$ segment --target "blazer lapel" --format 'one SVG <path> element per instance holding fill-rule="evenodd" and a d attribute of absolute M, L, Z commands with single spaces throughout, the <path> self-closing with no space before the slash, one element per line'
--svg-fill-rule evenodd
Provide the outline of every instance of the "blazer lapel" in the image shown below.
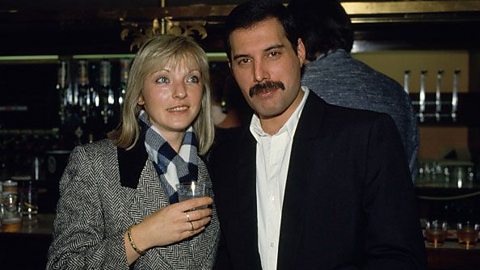
<path fill-rule="evenodd" d="M 144 144 L 144 136 L 143 134 L 132 149 L 128 150 L 121 149 L 117 149 L 120 174 L 120 182 L 123 187 L 134 189 L 134 193 L 129 202 L 129 216 L 131 219 L 131 223 L 139 223 L 147 216 L 153 213 L 159 209 L 169 205 L 168 197 L 161 187 L 159 177 L 152 162 L 148 158 Z M 177 245 L 172 245 L 157 248 L 154 252 L 148 252 L 142 259 L 143 263 L 149 260 L 149 264 L 158 266 L 160 268 L 173 268 L 173 266 L 168 264 L 167 258 L 176 258 L 180 254 L 190 254 L 188 242 Z"/>
<path fill-rule="evenodd" d="M 301 206 L 311 202 L 306 202 L 305 190 L 309 190 L 310 178 L 314 175 L 313 170 L 317 169 L 310 166 L 311 162 L 319 153 L 315 152 L 316 147 L 312 147 L 315 140 L 320 134 L 321 123 L 324 116 L 324 106 L 320 99 L 315 96 L 310 92 L 298 124 L 292 147 L 284 199 L 283 205 L 279 247 L 277 269 L 295 269 L 297 254 L 303 232 L 305 215 L 308 215 Z"/>
<path fill-rule="evenodd" d="M 239 148 L 238 163 L 236 171 L 231 173 L 236 175 L 235 180 L 236 189 L 236 193 L 231 195 L 236 197 L 232 202 L 236 204 L 236 211 L 232 213 L 230 221 L 237 223 L 231 225 L 235 227 L 235 233 L 229 235 L 233 235 L 234 239 L 230 239 L 237 249 L 230 253 L 231 258 L 235 269 L 261 269 L 261 265 L 258 250 L 257 212 L 256 203 L 256 141 L 247 130 L 242 138 Z"/>

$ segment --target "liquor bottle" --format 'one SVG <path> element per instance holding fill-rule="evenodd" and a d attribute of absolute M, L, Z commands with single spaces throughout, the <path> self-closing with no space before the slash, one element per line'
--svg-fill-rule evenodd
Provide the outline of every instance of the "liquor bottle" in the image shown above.
<path fill-rule="evenodd" d="M 126 92 L 127 84 L 128 79 L 129 75 L 130 64 L 131 60 L 129 59 L 121 59 L 120 62 L 120 84 L 118 102 L 118 103 L 121 107 L 123 104 Z"/>
<path fill-rule="evenodd" d="M 103 59 L 100 63 L 99 89 L 98 94 L 99 92 L 100 101 L 101 115 L 103 120 L 103 124 L 107 125 L 111 123 L 114 112 L 114 105 L 115 99 L 113 90 L 111 86 L 111 63 Z"/>
<path fill-rule="evenodd" d="M 77 82 L 75 88 L 75 94 L 77 102 L 76 116 L 80 119 L 80 123 L 78 123 L 75 129 L 75 134 L 77 138 L 77 144 L 80 144 L 88 142 L 88 138 L 92 132 L 91 127 L 91 122 L 95 115 L 95 101 L 97 97 L 96 93 L 90 83 L 88 67 L 88 62 L 84 60 L 80 60 L 78 63 Z"/>
<path fill-rule="evenodd" d="M 68 149 L 74 146 L 77 139 L 74 133 L 75 129 L 80 123 L 78 112 L 78 94 L 72 85 L 71 80 L 71 66 L 69 61 L 61 60 L 58 67 L 56 88 L 59 100 L 59 113 L 60 123 L 57 136 L 58 136 L 55 143 L 57 147 Z"/>
<path fill-rule="evenodd" d="M 435 117 L 437 122 L 439 122 L 441 119 L 441 112 L 442 108 L 441 99 L 441 87 L 444 70 L 439 70 L 437 73 L 436 87 L 435 100 Z"/>
<path fill-rule="evenodd" d="M 59 111 L 60 123 L 63 125 L 65 122 L 67 111 L 68 102 L 69 98 L 71 95 L 68 83 L 68 73 L 67 62 L 65 61 L 60 61 L 58 70 L 57 79 L 56 89 L 58 94 L 59 100 Z"/>
<path fill-rule="evenodd" d="M 426 76 L 427 72 L 426 70 L 422 70 L 420 76 L 420 83 L 419 102 L 419 120 L 420 122 L 424 122 L 425 120 L 426 100 Z"/>
<path fill-rule="evenodd" d="M 78 105 L 80 110 L 80 116 L 83 124 L 87 124 L 87 119 L 89 115 L 90 107 L 93 103 L 92 102 L 91 94 L 88 71 L 88 62 L 84 60 L 80 60 L 78 63 L 78 71 L 76 89 L 76 100 L 78 101 Z"/>
<path fill-rule="evenodd" d="M 458 69 L 456 69 L 455 71 L 454 69 L 453 81 L 452 94 L 451 107 L 452 105 L 451 113 L 451 117 L 453 122 L 456 122 L 457 118 L 458 104 L 459 81 L 460 72 L 462 72 Z"/>
<path fill-rule="evenodd" d="M 404 90 L 408 95 L 409 91 L 410 77 L 410 70 L 405 70 L 404 73 L 404 83 L 403 81 Z"/>

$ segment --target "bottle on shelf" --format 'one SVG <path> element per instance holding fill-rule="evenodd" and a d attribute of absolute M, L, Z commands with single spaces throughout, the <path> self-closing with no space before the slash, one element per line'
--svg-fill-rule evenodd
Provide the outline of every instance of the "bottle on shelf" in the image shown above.
<path fill-rule="evenodd" d="M 114 107 L 115 99 L 113 89 L 111 85 L 111 62 L 103 59 L 100 63 L 99 89 L 98 93 L 100 98 L 100 115 L 102 116 L 103 124 L 107 125 L 110 124 L 114 115 Z"/>
<path fill-rule="evenodd" d="M 442 108 L 441 99 L 441 88 L 444 70 L 438 70 L 436 79 L 436 83 L 435 102 L 435 117 L 437 122 L 439 122 L 441 119 L 441 112 Z"/>
<path fill-rule="evenodd" d="M 409 70 L 405 70 L 404 73 L 404 79 L 403 83 L 404 89 L 407 94 L 411 91 L 409 89 L 410 81 L 410 76 L 411 71 Z"/>
<path fill-rule="evenodd" d="M 422 70 L 420 76 L 420 83 L 419 102 L 419 120 L 420 122 L 424 122 L 425 121 L 426 105 L 426 76 L 427 72 L 426 70 Z"/>
<path fill-rule="evenodd" d="M 451 104 L 452 107 L 451 112 L 451 117 L 453 122 L 456 122 L 457 118 L 458 105 L 458 101 L 459 81 L 460 71 L 461 70 L 458 69 L 454 70 L 453 79 L 452 95 Z"/>
<path fill-rule="evenodd" d="M 59 111 L 60 123 L 63 125 L 66 119 L 67 107 L 69 104 L 69 100 L 71 100 L 71 96 L 68 77 L 68 63 L 65 61 L 60 61 L 57 76 L 57 80 L 56 89 L 58 94 L 59 100 Z"/>
<path fill-rule="evenodd" d="M 129 75 L 130 64 L 131 60 L 129 59 L 121 59 L 120 62 L 120 82 L 119 93 L 118 102 L 119 106 L 122 106 L 123 104 L 126 92 L 127 84 L 128 79 Z"/>
<path fill-rule="evenodd" d="M 78 63 L 77 79 L 77 83 L 75 88 L 75 92 L 78 98 L 77 110 L 75 110 L 77 117 L 82 121 L 76 125 L 74 133 L 77 138 L 77 144 L 82 144 L 88 142 L 91 135 L 93 131 L 92 126 L 92 122 L 96 117 L 96 101 L 98 101 L 98 96 L 96 92 L 90 83 L 88 62 L 85 60 L 79 60 Z"/>

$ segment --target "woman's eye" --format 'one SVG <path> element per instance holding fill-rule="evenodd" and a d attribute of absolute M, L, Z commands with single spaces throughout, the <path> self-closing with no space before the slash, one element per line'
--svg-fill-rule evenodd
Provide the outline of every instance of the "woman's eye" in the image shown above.
<path fill-rule="evenodd" d="M 164 84 L 169 82 L 169 79 L 167 77 L 161 76 L 163 77 L 159 77 L 156 81 L 157 83 Z"/>
<path fill-rule="evenodd" d="M 200 78 L 197 76 L 190 76 L 187 81 L 190 83 L 198 83 L 200 82 Z"/>

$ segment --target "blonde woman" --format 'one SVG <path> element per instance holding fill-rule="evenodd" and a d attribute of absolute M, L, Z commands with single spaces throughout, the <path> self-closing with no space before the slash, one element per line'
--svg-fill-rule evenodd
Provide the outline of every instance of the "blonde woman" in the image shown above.
<path fill-rule="evenodd" d="M 218 241 L 219 227 L 212 198 L 204 197 L 178 202 L 175 184 L 187 181 L 210 182 L 206 167 L 201 158 L 211 146 L 214 134 L 210 108 L 209 68 L 205 52 L 191 38 L 166 35 L 155 37 L 147 41 L 140 49 L 132 63 L 120 125 L 107 139 L 75 148 L 60 183 L 60 195 L 55 223 L 54 239 L 50 248 L 47 269 L 150 269 L 212 269 Z"/>

